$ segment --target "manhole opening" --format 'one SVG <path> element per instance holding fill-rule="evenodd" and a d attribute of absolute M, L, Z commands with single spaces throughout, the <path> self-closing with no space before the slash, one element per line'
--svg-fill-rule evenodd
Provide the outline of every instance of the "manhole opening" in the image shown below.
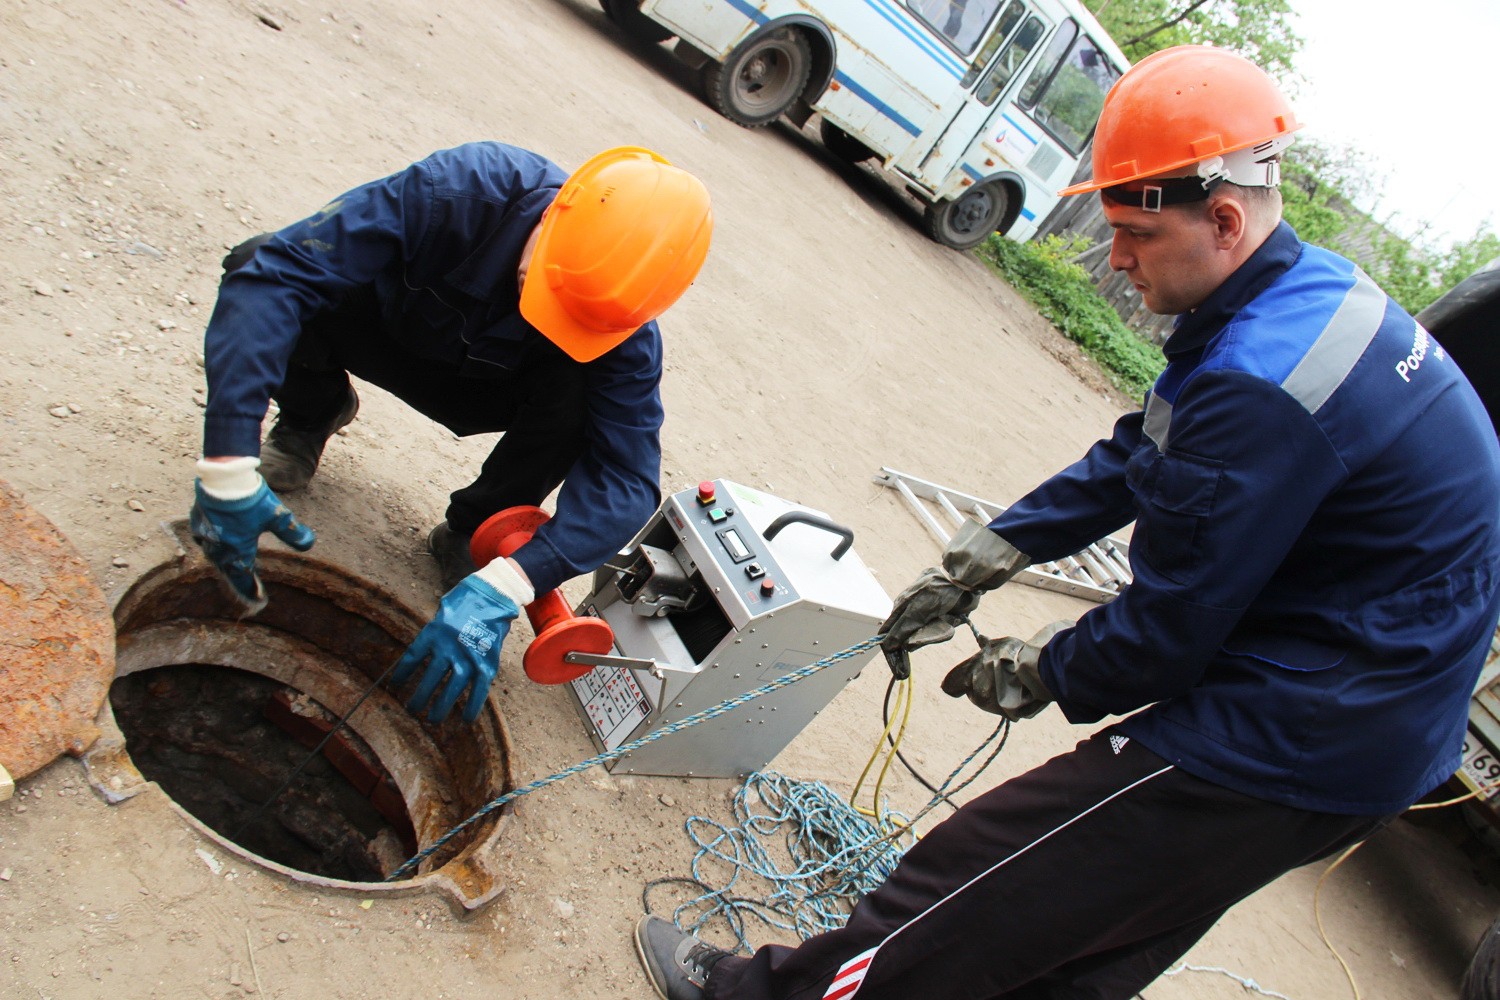
<path fill-rule="evenodd" d="M 328 885 L 356 883 L 362 891 L 396 891 L 432 876 L 431 885 L 473 911 L 493 900 L 502 889 L 491 859 L 509 810 L 488 811 L 448 840 L 403 881 L 384 883 L 385 878 L 513 787 L 508 736 L 493 704 L 472 724 L 453 716 L 436 726 L 404 709 L 414 679 L 398 690 L 378 683 L 427 620 L 380 587 L 328 563 L 274 550 L 261 552 L 260 570 L 270 598 L 265 610 L 246 618 L 204 561 L 186 555 L 149 571 L 115 605 L 116 673 L 100 723 L 118 735 L 101 741 L 88 757 L 93 781 L 114 802 L 150 780 L 226 847 L 299 880 Z M 305 763 L 285 790 L 273 795 Z M 312 750 L 332 731 L 322 751 Z"/>
<path fill-rule="evenodd" d="M 157 783 L 174 801 L 222 836 L 270 860 L 311 874 L 347 881 L 380 881 L 418 851 L 417 837 L 398 786 L 369 745 L 348 727 L 337 728 L 338 717 L 311 697 L 277 681 L 242 670 L 201 664 L 156 667 L 116 679 L 109 699 L 133 761 L 144 777 Z"/>

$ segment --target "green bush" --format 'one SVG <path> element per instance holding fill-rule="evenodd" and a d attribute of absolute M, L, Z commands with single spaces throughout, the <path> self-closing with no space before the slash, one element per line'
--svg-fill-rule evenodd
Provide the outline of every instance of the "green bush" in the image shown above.
<path fill-rule="evenodd" d="M 1089 245 L 1086 238 L 1075 236 L 1065 238 L 1054 234 L 1036 242 L 1019 242 L 994 235 L 978 248 L 979 255 L 1036 307 L 1038 311 L 1097 362 L 1115 385 L 1136 397 L 1142 397 L 1166 365 L 1160 349 L 1128 329 L 1113 308 L 1099 296 L 1085 269 L 1070 260 Z"/>

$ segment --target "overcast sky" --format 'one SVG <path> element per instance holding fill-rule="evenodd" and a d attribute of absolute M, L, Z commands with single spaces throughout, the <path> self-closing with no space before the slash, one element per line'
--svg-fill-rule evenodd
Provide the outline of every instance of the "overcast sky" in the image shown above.
<path fill-rule="evenodd" d="M 1306 124 L 1305 135 L 1357 147 L 1368 155 L 1385 181 L 1375 215 L 1383 220 L 1394 212 L 1399 229 L 1411 236 L 1428 220 L 1436 246 L 1471 237 L 1486 218 L 1500 232 L 1500 15 L 1500 0 L 1291 0 L 1305 45 L 1297 62 L 1306 80 L 1294 103 L 1299 116 Z"/>

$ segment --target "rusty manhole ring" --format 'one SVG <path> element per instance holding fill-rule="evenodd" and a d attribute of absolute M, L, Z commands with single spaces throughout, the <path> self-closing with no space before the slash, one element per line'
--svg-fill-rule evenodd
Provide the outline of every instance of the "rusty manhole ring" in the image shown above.
<path fill-rule="evenodd" d="M 154 568 L 128 589 L 115 608 L 117 679 L 98 721 L 105 735 L 84 759 L 94 786 L 113 802 L 146 788 L 148 773 L 201 832 L 242 857 L 301 882 L 368 893 L 431 888 L 447 891 L 468 911 L 492 901 L 502 888 L 491 860 L 509 810 L 498 810 L 472 825 L 429 859 L 407 880 L 385 883 L 383 876 L 512 786 L 509 738 L 492 701 L 475 724 L 465 724 L 455 715 L 440 726 L 412 716 L 387 688 L 375 689 L 316 757 L 309 750 L 353 707 L 422 628 L 423 620 L 392 595 L 335 566 L 292 553 L 262 550 L 261 572 L 271 600 L 259 615 L 243 619 L 210 568 L 197 554 Z M 348 870 L 333 862 L 300 866 L 301 854 L 276 838 L 283 832 L 326 861 L 344 841 L 353 840 L 363 865 Z M 302 766 L 278 807 L 257 808 L 294 766 Z M 309 817 L 318 804 L 345 816 Z M 223 778 L 223 788 L 204 789 L 214 774 Z M 132 741 L 142 747 L 142 760 L 131 759 Z M 328 781 L 326 798 L 315 786 Z M 371 818 L 381 833 L 370 837 Z"/>

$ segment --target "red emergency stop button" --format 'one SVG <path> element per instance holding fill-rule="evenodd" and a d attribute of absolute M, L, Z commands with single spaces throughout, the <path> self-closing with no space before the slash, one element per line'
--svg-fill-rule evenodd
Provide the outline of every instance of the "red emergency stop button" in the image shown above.
<path fill-rule="evenodd" d="M 776 590 L 776 583 L 772 578 L 766 577 L 760 581 L 760 592 L 763 597 L 769 598 L 775 594 Z"/>
<path fill-rule="evenodd" d="M 697 493 L 697 503 L 702 506 L 707 506 L 711 504 L 715 501 L 715 489 L 713 481 L 703 481 L 698 484 Z"/>

